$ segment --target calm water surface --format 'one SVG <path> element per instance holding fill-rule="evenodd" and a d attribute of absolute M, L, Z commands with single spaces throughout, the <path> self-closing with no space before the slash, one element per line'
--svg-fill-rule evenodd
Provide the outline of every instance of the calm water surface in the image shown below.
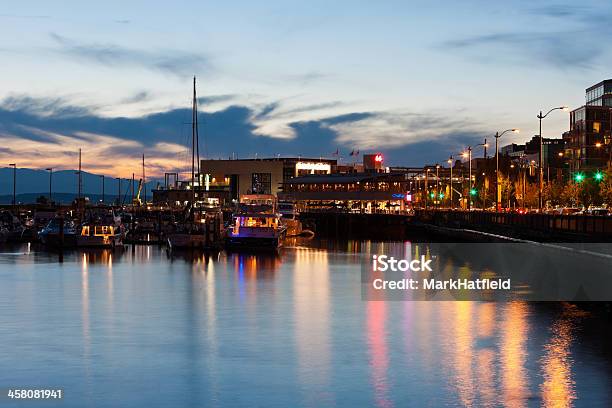
<path fill-rule="evenodd" d="M 609 323 L 583 308 L 557 303 L 508 303 L 433 301 L 366 302 L 361 300 L 360 270 L 367 253 L 403 245 L 351 242 L 331 246 L 319 243 L 287 248 L 278 256 L 229 254 L 169 256 L 164 250 L 145 246 L 118 252 L 105 251 L 68 253 L 60 265 L 57 255 L 33 251 L 27 246 L 0 249 L 0 390 L 9 387 L 64 388 L 65 398 L 62 402 L 12 403 L 0 398 L 0 405 L 14 406 L 113 407 L 316 407 L 320 406 L 433 407 L 443 406 L 508 407 L 612 407 L 612 367 L 609 342 Z"/>

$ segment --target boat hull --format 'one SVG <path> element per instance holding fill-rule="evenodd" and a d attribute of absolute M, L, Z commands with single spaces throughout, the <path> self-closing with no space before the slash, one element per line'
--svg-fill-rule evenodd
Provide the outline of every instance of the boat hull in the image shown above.
<path fill-rule="evenodd" d="M 121 236 L 80 236 L 76 237 L 76 247 L 88 247 L 92 248 L 96 247 L 101 248 L 111 248 L 122 245 L 122 241 Z"/>
<path fill-rule="evenodd" d="M 175 233 L 168 236 L 168 244 L 170 248 L 184 249 L 195 248 L 207 248 L 206 238 L 204 234 Z"/>
<path fill-rule="evenodd" d="M 60 235 L 57 233 L 49 233 L 47 234 L 40 234 L 39 238 L 42 244 L 51 247 L 72 247 L 76 246 L 76 234 L 64 234 L 63 243 L 61 241 Z"/>

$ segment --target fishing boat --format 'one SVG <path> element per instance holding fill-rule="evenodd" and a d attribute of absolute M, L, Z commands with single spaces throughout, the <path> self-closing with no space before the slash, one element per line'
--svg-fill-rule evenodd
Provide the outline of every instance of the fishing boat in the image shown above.
<path fill-rule="evenodd" d="M 189 202 L 185 209 L 184 218 L 174 223 L 174 229 L 167 234 L 168 248 L 173 249 L 213 249 L 218 247 L 222 244 L 223 230 L 223 215 L 220 208 L 213 206 L 205 205 L 203 198 L 204 193 L 201 188 L 201 182 L 199 148 L 198 120 L 196 86 L 196 80 L 194 76 L 193 83 L 192 122 L 192 142 L 191 151 L 192 155 L 191 168 L 191 181 L 187 188 L 191 192 Z"/>
<path fill-rule="evenodd" d="M 48 223 L 38 234 L 40 240 L 44 245 L 54 247 L 71 247 L 76 245 L 77 230 L 76 229 L 73 220 L 65 219 L 59 217 L 55 217 L 48 222 Z"/>
<path fill-rule="evenodd" d="M 121 226 L 93 223 L 85 223 L 81 225 L 80 234 L 77 235 L 76 240 L 76 245 L 79 247 L 89 247 L 110 248 L 114 248 L 122 245 L 124 233 L 122 230 Z"/>
<path fill-rule="evenodd" d="M 109 248 L 114 248 L 122 245 L 126 234 L 125 228 L 122 222 L 121 216 L 115 214 L 114 211 L 101 208 L 91 208 L 85 216 L 85 221 L 81 223 L 76 239 L 76 244 L 78 247 Z"/>
<path fill-rule="evenodd" d="M 240 203 L 234 216 L 232 226 L 228 229 L 225 242 L 227 247 L 231 249 L 236 248 L 257 249 L 264 248 L 276 249 L 282 246 L 285 237 L 287 232 L 287 226 L 283 223 L 281 214 L 277 212 L 275 196 L 270 195 L 245 195 L 241 197 Z"/>

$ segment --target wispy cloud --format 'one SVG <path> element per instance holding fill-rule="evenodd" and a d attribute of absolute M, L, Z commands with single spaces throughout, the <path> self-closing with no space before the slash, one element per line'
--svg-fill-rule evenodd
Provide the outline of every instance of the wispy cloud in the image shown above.
<path fill-rule="evenodd" d="M 148 91 L 142 90 L 144 91 L 139 91 L 127 97 L 123 98 L 120 102 L 123 104 L 133 104 L 143 102 L 152 99 L 152 94 Z"/>
<path fill-rule="evenodd" d="M 49 34 L 57 47 L 53 49 L 58 53 L 82 62 L 101 65 L 109 67 L 140 67 L 155 71 L 178 76 L 190 75 L 196 72 L 211 71 L 210 59 L 203 54 L 174 50 L 144 50 L 127 48 L 116 44 L 90 43 L 79 42 L 55 33 Z"/>
<path fill-rule="evenodd" d="M 440 49 L 464 53 L 480 62 L 494 62 L 523 64 L 528 63 L 531 67 L 540 64 L 562 70 L 589 69 L 594 68 L 607 50 L 601 43 L 612 37 L 612 25 L 608 24 L 612 16 L 612 10 L 609 6 L 594 8 L 571 5 L 555 4 L 528 9 L 527 16 L 531 15 L 537 28 L 525 30 L 488 33 L 480 35 L 449 40 L 440 44 Z M 543 18 L 551 19 L 552 23 L 546 24 Z"/>

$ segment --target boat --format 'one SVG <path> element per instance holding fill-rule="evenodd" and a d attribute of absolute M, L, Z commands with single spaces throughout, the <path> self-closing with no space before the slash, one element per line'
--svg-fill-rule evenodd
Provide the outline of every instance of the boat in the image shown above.
<path fill-rule="evenodd" d="M 121 226 L 96 223 L 85 223 L 81 225 L 80 234 L 76 236 L 76 245 L 79 247 L 88 247 L 113 248 L 122 245 L 124 233 Z"/>
<path fill-rule="evenodd" d="M 174 224 L 174 231 L 168 234 L 167 241 L 170 249 L 214 249 L 220 247 L 222 243 L 219 238 L 223 236 L 223 215 L 220 209 L 208 207 L 195 207 L 189 206 L 184 221 Z"/>
<path fill-rule="evenodd" d="M 2 234 L 7 242 L 20 242 L 23 238 L 25 228 L 21 222 L 18 217 L 14 216 L 11 212 L 3 209 L 0 213 L 0 228 L 3 232 Z"/>
<path fill-rule="evenodd" d="M 215 249 L 221 246 L 223 234 L 223 214 L 219 207 L 205 205 L 203 201 L 203 192 L 200 187 L 201 183 L 199 148 L 198 120 L 196 86 L 196 79 L 194 76 L 193 83 L 192 122 L 192 142 L 191 151 L 192 155 L 191 172 L 191 182 L 187 188 L 192 192 L 188 205 L 186 206 L 183 219 L 175 223 L 172 230 L 167 235 L 167 241 L 169 249 Z"/>
<path fill-rule="evenodd" d="M 239 205 L 236 212 L 233 217 L 233 223 L 227 231 L 225 243 L 227 248 L 233 249 L 237 248 L 256 249 L 265 248 L 276 249 L 282 246 L 287 233 L 287 227 L 282 221 L 282 215 L 276 211 L 276 200 L 274 196 L 258 194 L 256 195 L 245 195 L 241 197 Z"/>
<path fill-rule="evenodd" d="M 76 245 L 76 240 L 77 232 L 73 221 L 64 218 L 54 217 L 47 224 L 38 234 L 40 240 L 45 246 L 60 247 L 71 247 Z M 63 229 L 63 234 L 61 233 Z"/>

